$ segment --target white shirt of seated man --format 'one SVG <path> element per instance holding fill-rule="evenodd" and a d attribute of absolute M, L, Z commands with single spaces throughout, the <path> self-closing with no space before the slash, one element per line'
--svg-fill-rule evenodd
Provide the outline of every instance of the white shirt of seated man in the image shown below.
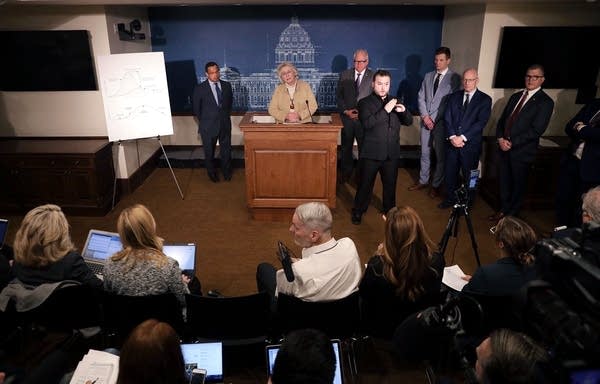
<path fill-rule="evenodd" d="M 295 243 L 303 248 L 301 260 L 292 258 L 292 267 L 295 279 L 292 283 L 288 282 L 283 270 L 278 270 L 276 276 L 277 283 L 276 296 L 279 292 L 312 302 L 337 300 L 346 297 L 357 290 L 362 274 L 360 259 L 354 242 L 349 238 L 344 238 L 337 240 L 331 236 L 331 228 L 320 228 L 316 225 L 312 226 L 303 222 L 295 212 L 289 229 L 292 234 Z"/>

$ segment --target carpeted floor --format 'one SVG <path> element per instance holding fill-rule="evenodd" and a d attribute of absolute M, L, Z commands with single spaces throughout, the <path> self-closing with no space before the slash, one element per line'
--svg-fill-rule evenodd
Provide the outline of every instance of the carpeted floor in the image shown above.
<path fill-rule="evenodd" d="M 255 269 L 259 262 L 266 261 L 279 265 L 275 253 L 277 240 L 282 240 L 298 254 L 300 250 L 293 244 L 288 230 L 289 222 L 263 222 L 251 220 L 246 206 L 244 168 L 236 168 L 231 182 L 211 183 L 203 168 L 175 168 L 174 172 L 186 198 L 181 199 L 168 168 L 157 168 L 135 193 L 124 197 L 110 213 L 103 217 L 68 217 L 76 246 L 82 248 L 89 228 L 116 231 L 116 220 L 122 208 L 137 203 L 145 204 L 155 216 L 159 234 L 167 242 L 197 242 L 197 273 L 205 291 L 216 288 L 228 297 L 256 292 Z M 359 226 L 351 224 L 350 215 L 355 189 L 351 184 L 338 185 L 337 206 L 334 212 L 333 234 L 336 238 L 349 237 L 355 241 L 362 261 L 366 263 L 383 239 L 383 222 L 376 206 L 380 207 L 381 185 L 377 180 L 374 200 Z M 417 209 L 424 221 L 431 238 L 437 243 L 441 238 L 452 210 L 439 210 L 436 205 L 442 200 L 429 198 L 426 191 L 406 191 L 416 176 L 416 170 L 403 168 L 398 174 L 397 205 L 409 205 Z M 475 236 L 482 263 L 492 262 L 498 254 L 489 231 L 491 224 L 486 219 L 494 210 L 481 199 L 477 199 L 471 213 Z M 451 237 L 445 255 L 447 265 L 457 264 L 467 273 L 472 273 L 477 266 L 464 218 L 460 217 L 457 238 Z M 375 362 L 382 368 L 363 375 L 362 383 L 399 382 L 403 377 L 406 382 L 425 382 L 423 370 L 399 369 L 393 363 Z M 539 212 L 525 211 L 523 215 L 540 232 L 551 231 L 553 212 Z M 264 378 L 263 372 L 233 374 L 236 383 L 266 382 L 256 376 Z M 7 242 L 11 243 L 23 216 L 9 216 L 10 224 Z"/>

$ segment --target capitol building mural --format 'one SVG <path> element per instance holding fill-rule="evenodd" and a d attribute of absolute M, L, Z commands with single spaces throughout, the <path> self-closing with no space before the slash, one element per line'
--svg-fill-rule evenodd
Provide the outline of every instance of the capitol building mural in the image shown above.
<path fill-rule="evenodd" d="M 280 82 L 276 70 L 277 65 L 286 61 L 294 64 L 298 70 L 299 78 L 309 83 L 315 95 L 320 111 L 336 109 L 336 88 L 339 74 L 322 72 L 315 66 L 315 48 L 308 33 L 300 24 L 297 17 L 293 17 L 290 24 L 282 31 L 275 49 L 275 66 L 270 72 L 260 72 L 244 75 L 224 63 L 221 69 L 221 79 L 229 81 L 233 87 L 234 99 L 233 110 L 245 110 L 259 111 L 267 109 L 273 91 Z M 199 82 L 207 80 L 203 73 L 198 78 Z"/>

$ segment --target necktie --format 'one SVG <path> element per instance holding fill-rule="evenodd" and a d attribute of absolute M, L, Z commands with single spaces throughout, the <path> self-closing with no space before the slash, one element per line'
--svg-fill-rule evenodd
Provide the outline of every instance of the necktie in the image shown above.
<path fill-rule="evenodd" d="M 511 129 L 512 126 L 516 120 L 526 100 L 528 95 L 528 91 L 526 90 L 525 90 L 517 106 L 512 113 L 507 121 L 505 125 L 504 134 L 504 138 L 509 139 L 510 139 Z"/>
<path fill-rule="evenodd" d="M 469 93 L 465 93 L 465 98 L 462 108 L 463 112 L 466 111 L 469 101 L 470 94 Z"/>
<path fill-rule="evenodd" d="M 358 73 L 355 82 L 355 90 L 358 98 L 358 96 L 360 83 L 361 73 Z"/>
<path fill-rule="evenodd" d="M 436 93 L 438 88 L 441 75 L 441 73 L 437 73 L 436 77 L 434 81 L 433 88 L 433 96 Z"/>
<path fill-rule="evenodd" d="M 217 96 L 217 99 L 218 103 L 217 103 L 219 107 L 222 105 L 222 92 L 219 83 L 215 83 L 215 88 Z"/>

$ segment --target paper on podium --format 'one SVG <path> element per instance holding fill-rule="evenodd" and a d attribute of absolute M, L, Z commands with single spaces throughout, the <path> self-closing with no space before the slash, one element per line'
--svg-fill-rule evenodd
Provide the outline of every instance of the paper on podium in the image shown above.
<path fill-rule="evenodd" d="M 445 267 L 443 272 L 442 283 L 451 288 L 457 291 L 462 291 L 463 287 L 469 282 L 461 278 L 465 276 L 465 274 L 458 265 L 453 265 L 449 267 Z"/>
<path fill-rule="evenodd" d="M 265 124 L 275 124 L 276 122 L 275 118 L 271 116 L 265 115 L 253 115 L 252 118 L 252 123 Z"/>
<path fill-rule="evenodd" d="M 106 352 L 90 349 L 88 352 L 79 363 L 69 384 L 85 384 L 87 380 L 95 383 L 93 384 L 114 384 L 117 382 L 119 362 L 119 356 Z"/>

